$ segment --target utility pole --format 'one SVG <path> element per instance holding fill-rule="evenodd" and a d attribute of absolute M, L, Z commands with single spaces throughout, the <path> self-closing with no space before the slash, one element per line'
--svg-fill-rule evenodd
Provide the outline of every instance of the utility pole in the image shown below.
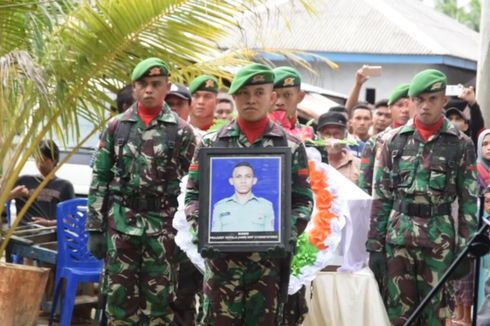
<path fill-rule="evenodd" d="M 482 0 L 481 5 L 482 13 L 481 11 L 480 34 L 480 55 L 477 68 L 477 102 L 479 103 L 485 122 L 485 127 L 490 126 L 490 93 L 489 89 L 490 85 L 490 1 L 486 0 Z"/>

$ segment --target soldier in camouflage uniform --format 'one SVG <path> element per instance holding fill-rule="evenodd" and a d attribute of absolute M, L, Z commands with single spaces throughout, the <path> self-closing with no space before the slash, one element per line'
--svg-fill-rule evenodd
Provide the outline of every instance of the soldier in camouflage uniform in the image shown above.
<path fill-rule="evenodd" d="M 367 193 L 371 195 L 374 176 L 375 172 L 374 171 L 375 161 L 380 155 L 383 144 L 392 135 L 394 130 L 406 124 L 411 117 L 412 119 L 415 112 L 413 105 L 408 97 L 409 84 L 407 82 L 396 87 L 391 94 L 388 100 L 388 104 L 392 113 L 392 125 L 385 129 L 384 131 L 373 136 L 368 140 L 363 150 L 361 158 L 361 172 L 358 184 L 359 187 Z"/>
<path fill-rule="evenodd" d="M 405 126 L 400 128 L 384 143 L 375 178 L 374 197 L 369 235 L 366 246 L 370 254 L 369 267 L 379 273 L 387 270 L 388 288 L 387 311 L 393 325 L 403 325 L 415 308 L 438 281 L 475 230 L 477 225 L 476 213 L 477 189 L 474 146 L 469 138 L 454 127 L 443 115 L 443 108 L 448 100 L 444 94 L 447 78 L 441 71 L 429 69 L 416 74 L 409 86 L 409 94 L 418 111 L 416 117 Z M 442 325 L 442 321 L 450 315 L 440 291 L 423 312 L 420 321 L 421 325 Z M 457 200 L 459 205 L 457 221 L 451 215 L 451 204 Z"/>
<path fill-rule="evenodd" d="M 252 147 L 272 147 L 279 141 L 284 142 L 292 151 L 292 191 L 291 200 L 292 210 L 290 214 L 293 234 L 301 232 L 309 220 L 312 209 L 312 194 L 308 181 L 308 169 L 305 149 L 300 140 L 288 134 L 277 124 L 269 120 L 267 114 L 276 99 L 273 89 L 274 74 L 269 67 L 259 64 L 252 64 L 241 69 L 234 78 L 229 91 L 233 95 L 238 111 L 238 118 L 217 131 L 206 135 L 196 151 L 190 170 L 186 198 L 186 213 L 194 228 L 197 228 L 199 216 L 199 177 L 198 156 L 200 148 L 216 146 L 217 142 L 224 143 L 229 147 L 247 148 Z M 204 279 L 204 325 L 275 325 L 282 322 L 278 319 L 280 272 L 280 259 L 268 253 L 252 252 L 248 253 L 222 253 L 212 258 L 207 258 Z"/>
<path fill-rule="evenodd" d="M 306 146 L 313 146 L 312 141 L 316 138 L 312 128 L 301 124 L 298 120 L 297 106 L 305 98 L 305 93 L 301 89 L 301 75 L 296 69 L 286 66 L 282 66 L 274 69 L 274 90 L 277 96 L 273 111 L 269 116 L 274 121 L 280 124 L 285 130 L 301 139 Z M 289 296 L 286 304 L 284 308 L 284 325 L 300 325 L 303 321 L 308 309 L 305 296 L 306 287 L 304 286 L 294 294 Z M 321 152 L 323 162 L 328 163 L 328 156 L 325 146 L 316 148 Z M 301 232 L 302 232 L 305 226 L 302 226 Z"/>
<path fill-rule="evenodd" d="M 415 114 L 412 103 L 408 97 L 409 83 L 404 83 L 395 88 L 389 98 L 388 104 L 392 113 L 392 125 L 382 132 L 371 137 L 366 144 L 363 150 L 361 158 L 361 172 L 359 177 L 358 186 L 371 196 L 375 172 L 375 161 L 379 159 L 384 142 L 392 136 L 399 128 L 407 123 L 410 118 Z M 386 272 L 384 271 L 380 274 L 376 273 L 375 276 L 382 297 L 386 304 L 387 289 L 386 282 Z"/>
<path fill-rule="evenodd" d="M 200 75 L 191 82 L 189 86 L 189 92 L 191 93 L 192 97 L 191 107 L 189 117 L 189 122 L 193 130 L 198 142 L 207 131 L 214 123 L 216 106 L 218 102 L 217 96 L 218 92 L 218 81 L 214 76 L 206 75 Z"/>
<path fill-rule="evenodd" d="M 96 157 L 88 201 L 89 209 L 87 228 L 90 235 L 88 248 L 96 257 L 105 259 L 108 284 L 107 312 L 110 325 L 170 325 L 174 323 L 174 314 L 169 304 L 174 300 L 175 279 L 178 265 L 174 260 L 176 246 L 174 240 L 175 231 L 172 227 L 172 219 L 177 207 L 180 180 L 187 172 L 195 147 L 195 138 L 189 125 L 177 117 L 163 101 L 170 87 L 168 80 L 169 69 L 165 62 L 157 58 L 149 58 L 139 63 L 132 72 L 133 89 L 137 102 L 125 112 L 111 119 L 101 138 Z"/>

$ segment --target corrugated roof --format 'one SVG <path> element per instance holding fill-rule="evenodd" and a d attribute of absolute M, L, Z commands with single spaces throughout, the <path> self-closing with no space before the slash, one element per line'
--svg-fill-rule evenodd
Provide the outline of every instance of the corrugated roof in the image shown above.
<path fill-rule="evenodd" d="M 242 20 L 241 29 L 221 44 L 226 47 L 269 48 L 324 52 L 417 55 L 447 55 L 476 61 L 478 57 L 479 34 L 449 17 L 415 0 L 329 0 L 316 4 L 317 15 L 310 14 L 296 1 L 286 1 L 281 4 L 281 11 L 274 9 L 263 10 L 255 15 L 250 15 Z"/>

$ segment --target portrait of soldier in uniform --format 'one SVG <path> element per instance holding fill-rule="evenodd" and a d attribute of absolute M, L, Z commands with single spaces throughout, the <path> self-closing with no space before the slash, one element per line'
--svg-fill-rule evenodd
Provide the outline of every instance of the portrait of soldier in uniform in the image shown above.
<path fill-rule="evenodd" d="M 233 168 L 231 177 L 228 180 L 234 189 L 233 195 L 220 200 L 215 205 L 213 210 L 211 232 L 253 232 L 274 231 L 274 211 L 272 202 L 264 198 L 254 195 L 252 188 L 258 181 L 254 169 L 250 163 L 243 161 L 236 164 Z"/>

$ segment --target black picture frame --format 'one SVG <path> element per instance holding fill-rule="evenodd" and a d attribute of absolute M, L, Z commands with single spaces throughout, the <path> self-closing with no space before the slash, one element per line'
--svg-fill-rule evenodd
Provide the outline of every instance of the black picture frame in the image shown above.
<path fill-rule="evenodd" d="M 268 147 L 266 148 L 202 148 L 199 155 L 200 178 L 199 185 L 199 204 L 200 212 L 199 216 L 198 249 L 200 253 L 211 248 L 215 251 L 231 253 L 254 252 L 264 252 L 278 247 L 290 252 L 289 241 L 291 224 L 290 220 L 291 208 L 291 150 L 287 147 Z M 251 166 L 256 180 L 252 187 L 253 198 L 241 203 L 244 185 L 239 184 L 240 171 L 251 171 L 243 167 L 243 162 Z M 271 227 L 271 205 L 273 214 L 273 227 Z M 242 165 L 241 169 L 236 165 Z"/>

